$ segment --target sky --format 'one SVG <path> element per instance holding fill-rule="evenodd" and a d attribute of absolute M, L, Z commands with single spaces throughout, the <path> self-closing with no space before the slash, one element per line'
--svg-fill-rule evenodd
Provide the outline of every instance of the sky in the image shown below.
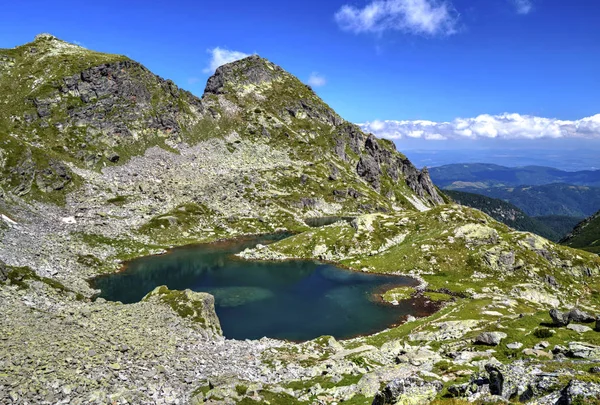
<path fill-rule="evenodd" d="M 207 80 L 219 64 L 256 53 L 281 66 L 312 86 L 319 95 L 345 119 L 362 125 L 365 130 L 395 140 L 400 149 L 442 150 L 496 148 L 546 148 L 546 144 L 563 145 L 554 149 L 600 148 L 600 7 L 598 0 L 318 0 L 306 0 L 292 3 L 271 0 L 237 1 L 123 1 L 105 0 L 101 2 L 23 0 L 3 3 L 0 18 L 0 47 L 9 48 L 31 41 L 36 34 L 45 32 L 94 50 L 123 54 L 142 63 L 151 70 L 200 96 Z"/>

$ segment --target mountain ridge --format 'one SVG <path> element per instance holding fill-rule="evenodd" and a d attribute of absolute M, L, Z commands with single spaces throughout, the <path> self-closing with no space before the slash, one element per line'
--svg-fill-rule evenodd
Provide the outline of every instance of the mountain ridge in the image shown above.
<path fill-rule="evenodd" d="M 600 170 L 566 171 L 550 167 L 532 165 L 516 167 L 510 167 L 485 163 L 471 163 L 467 164 L 453 164 L 434 167 L 430 168 L 430 172 L 433 179 L 441 188 L 450 188 L 457 189 L 465 187 L 454 182 L 472 183 L 471 187 L 488 188 L 499 186 L 512 187 L 526 185 L 533 186 L 554 183 L 567 183 L 582 186 L 600 186 Z"/>

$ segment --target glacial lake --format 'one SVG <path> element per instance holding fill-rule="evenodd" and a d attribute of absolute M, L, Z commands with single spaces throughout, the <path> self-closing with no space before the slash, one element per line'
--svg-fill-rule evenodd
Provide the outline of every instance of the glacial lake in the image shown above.
<path fill-rule="evenodd" d="M 215 306 L 225 337 L 235 339 L 256 339 L 266 337 L 298 341 L 309 340 L 325 334 L 341 339 L 377 332 L 402 322 L 407 315 L 422 316 L 432 313 L 436 309 L 422 299 L 402 301 L 396 306 L 381 302 L 380 294 L 387 289 L 402 285 L 415 285 L 415 280 L 405 277 L 369 274 L 342 269 L 330 264 L 304 260 L 294 260 L 279 262 L 242 260 L 233 254 L 260 243 L 265 245 L 284 236 L 270 235 L 176 248 L 163 255 L 144 257 L 129 262 L 122 272 L 97 277 L 91 281 L 92 286 L 101 290 L 99 297 L 124 303 L 136 303 L 157 286 L 166 285 L 173 290 L 189 289 L 209 293 L 215 296 Z"/>

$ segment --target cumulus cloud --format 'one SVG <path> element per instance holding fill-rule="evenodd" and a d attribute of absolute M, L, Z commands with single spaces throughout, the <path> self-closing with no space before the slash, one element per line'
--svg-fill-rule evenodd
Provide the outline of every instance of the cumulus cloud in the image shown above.
<path fill-rule="evenodd" d="M 414 34 L 435 35 L 450 35 L 457 32 L 458 14 L 449 1 L 437 0 L 375 0 L 361 8 L 350 5 L 344 5 L 336 13 L 334 17 L 339 27 L 343 30 L 355 33 L 380 33 L 390 30 L 401 31 Z"/>
<path fill-rule="evenodd" d="M 218 67 L 224 64 L 236 61 L 244 58 L 250 56 L 250 55 L 242 52 L 229 50 L 218 47 L 213 48 L 206 51 L 211 54 L 211 59 L 208 66 L 202 72 L 211 74 L 215 72 Z"/>
<path fill-rule="evenodd" d="M 307 85 L 308 84 L 313 87 L 320 87 L 325 85 L 326 83 L 326 78 L 322 75 L 316 72 L 312 72 L 307 81 Z"/>
<path fill-rule="evenodd" d="M 524 15 L 529 13 L 532 11 L 533 7 L 531 0 L 511 0 L 518 14 L 522 14 Z"/>
<path fill-rule="evenodd" d="M 416 138 L 428 140 L 473 139 L 501 139 L 505 140 L 516 139 L 567 138 L 600 139 L 600 114 L 574 121 L 562 120 L 525 115 L 504 113 L 500 115 L 491 115 L 485 114 L 472 118 L 458 118 L 450 122 L 436 122 L 424 120 L 407 121 L 396 121 L 392 120 L 367 122 L 359 125 L 364 131 L 371 132 L 383 138 L 394 139 Z"/>

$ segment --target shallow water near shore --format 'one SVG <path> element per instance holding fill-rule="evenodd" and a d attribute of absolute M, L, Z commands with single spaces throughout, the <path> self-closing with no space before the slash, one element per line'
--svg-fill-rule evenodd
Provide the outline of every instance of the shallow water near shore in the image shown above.
<path fill-rule="evenodd" d="M 165 255 L 144 257 L 129 262 L 123 272 L 96 277 L 90 283 L 101 291 L 100 298 L 127 303 L 138 302 L 156 286 L 166 285 L 173 290 L 188 289 L 210 293 L 215 296 L 215 306 L 225 337 L 237 339 L 255 339 L 265 337 L 302 341 L 325 335 L 331 335 L 339 339 L 377 332 L 399 323 L 408 315 L 422 316 L 433 312 L 434 308 L 423 300 L 406 300 L 395 306 L 381 302 L 378 295 L 389 288 L 404 285 L 416 285 L 416 280 L 406 277 L 370 274 L 346 270 L 330 264 L 304 260 L 292 260 L 280 262 L 249 261 L 238 258 L 234 254 L 259 243 L 264 244 L 280 239 L 286 235 L 267 235 L 213 243 L 175 248 Z"/>

